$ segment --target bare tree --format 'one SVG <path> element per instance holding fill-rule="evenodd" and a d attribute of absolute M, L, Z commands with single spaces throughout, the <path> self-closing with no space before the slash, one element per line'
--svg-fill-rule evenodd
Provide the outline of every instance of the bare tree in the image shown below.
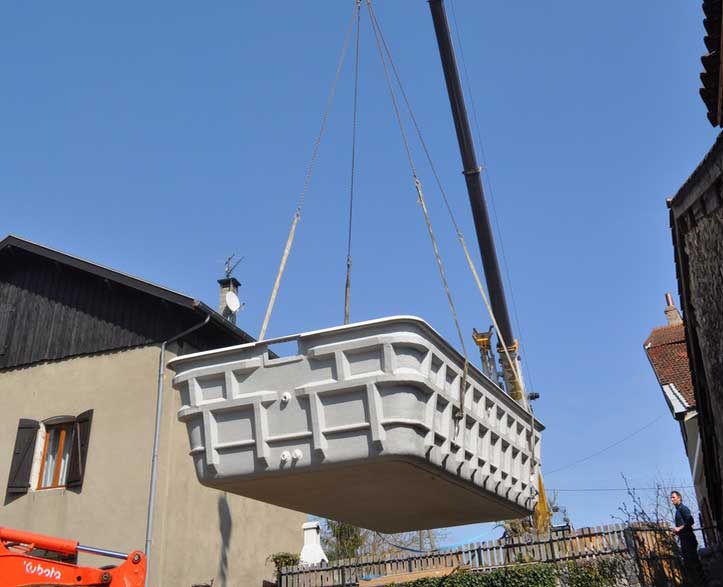
<path fill-rule="evenodd" d="M 322 544 L 326 553 L 330 560 L 337 558 L 350 558 L 362 556 L 370 556 L 374 558 L 380 558 L 402 554 L 409 551 L 435 551 L 446 537 L 445 531 L 439 529 L 408 532 L 395 534 L 382 534 L 372 530 L 360 528 L 345 524 L 341 533 L 339 523 L 326 519 L 322 525 Z"/>
<path fill-rule="evenodd" d="M 652 489 L 639 490 L 631 485 L 627 477 L 621 473 L 626 488 L 627 498 L 618 508 L 618 513 L 610 516 L 626 524 L 636 522 L 640 523 L 673 525 L 674 521 L 674 509 L 670 501 L 670 492 L 674 490 L 679 491 L 693 512 L 697 511 L 697 504 L 694 498 L 688 499 L 683 485 L 658 477 L 653 483 L 649 485 Z"/>
<path fill-rule="evenodd" d="M 363 554 L 377 557 L 381 557 L 401 554 L 410 550 L 415 551 L 435 551 L 446 536 L 443 530 L 436 529 L 386 535 L 369 530 L 363 530 L 364 541 Z"/>

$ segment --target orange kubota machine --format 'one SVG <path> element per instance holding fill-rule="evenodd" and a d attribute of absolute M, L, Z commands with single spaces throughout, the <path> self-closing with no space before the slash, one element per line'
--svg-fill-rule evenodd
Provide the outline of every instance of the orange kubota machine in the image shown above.
<path fill-rule="evenodd" d="M 0 587 L 55 587 L 72 586 L 144 587 L 146 575 L 146 556 L 138 550 L 128 554 L 79 545 L 77 541 L 68 540 L 0 527 Z M 71 557 L 81 552 L 119 559 L 125 561 L 116 566 L 97 568 L 85 567 L 40 557 L 30 554 L 37 551 L 51 552 L 62 556 Z"/>

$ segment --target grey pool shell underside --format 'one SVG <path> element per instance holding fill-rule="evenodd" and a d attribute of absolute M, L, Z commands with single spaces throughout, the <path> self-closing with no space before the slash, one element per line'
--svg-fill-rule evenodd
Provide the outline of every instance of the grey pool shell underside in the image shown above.
<path fill-rule="evenodd" d="M 475 367 L 469 365 L 463 421 L 457 422 L 464 358 L 423 320 L 409 316 L 396 316 L 183 356 L 173 359 L 168 366 L 176 372 L 173 382 L 183 401 L 177 417 L 186 424 L 197 475 L 201 484 L 284 507 L 388 533 L 514 518 L 529 515 L 536 504 L 541 424 L 534 419 L 534 463 L 530 453 L 531 415 Z M 297 341 L 298 355 L 283 357 L 268 354 L 269 344 Z"/>

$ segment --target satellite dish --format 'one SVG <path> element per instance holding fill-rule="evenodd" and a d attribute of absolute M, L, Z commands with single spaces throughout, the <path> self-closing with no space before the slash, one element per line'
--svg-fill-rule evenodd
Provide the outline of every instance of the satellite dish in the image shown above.
<path fill-rule="evenodd" d="M 226 293 L 225 300 L 226 304 L 229 309 L 232 313 L 236 313 L 241 306 L 238 296 L 234 292 L 230 291 Z"/>

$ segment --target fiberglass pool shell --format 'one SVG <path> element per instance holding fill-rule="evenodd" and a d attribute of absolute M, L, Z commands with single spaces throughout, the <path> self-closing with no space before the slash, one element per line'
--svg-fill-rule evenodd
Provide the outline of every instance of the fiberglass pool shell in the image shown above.
<path fill-rule="evenodd" d="M 465 359 L 424 321 L 415 317 L 397 316 L 177 357 L 168 364 L 176 373 L 172 384 L 180 392 L 182 405 L 177 417 L 187 425 L 192 456 L 199 481 L 207 486 L 284 507 L 388 533 L 523 517 L 530 514 L 537 500 L 535 463 L 539 463 L 541 424 L 475 367 L 469 366 L 466 382 L 464 420 L 456 420 Z M 289 341 L 296 341 L 299 354 L 283 357 L 270 356 L 268 346 Z M 534 420 L 533 456 L 529 433 Z"/>

